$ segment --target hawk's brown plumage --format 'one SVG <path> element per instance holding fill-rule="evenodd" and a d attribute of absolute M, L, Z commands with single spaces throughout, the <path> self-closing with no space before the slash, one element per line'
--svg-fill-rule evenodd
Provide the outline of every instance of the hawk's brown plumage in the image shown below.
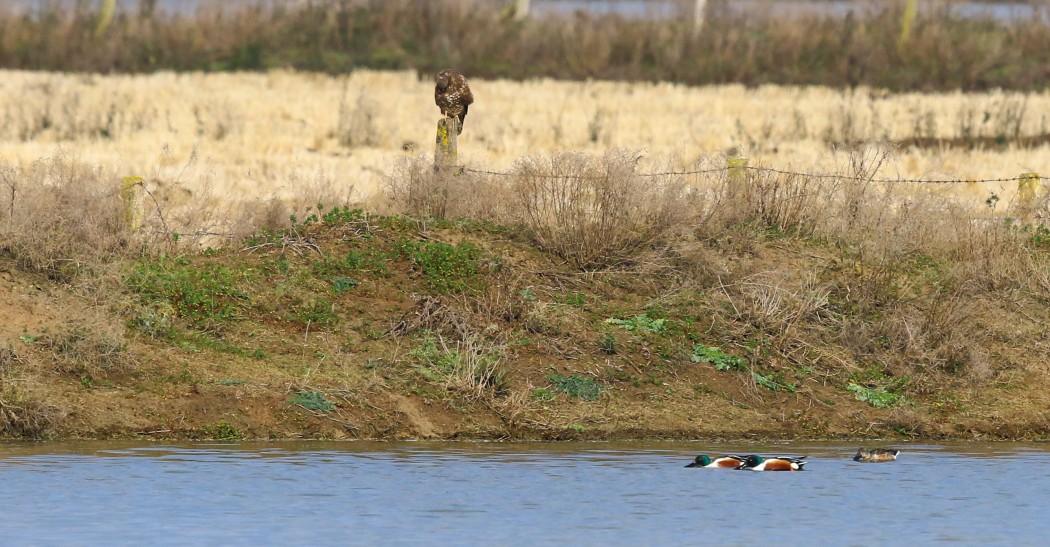
<path fill-rule="evenodd" d="M 462 132 L 464 120 L 468 110 L 468 106 L 473 103 L 473 96 L 464 76 L 453 69 L 444 69 L 437 74 L 435 89 L 435 101 L 444 116 L 458 119 L 458 133 Z"/>

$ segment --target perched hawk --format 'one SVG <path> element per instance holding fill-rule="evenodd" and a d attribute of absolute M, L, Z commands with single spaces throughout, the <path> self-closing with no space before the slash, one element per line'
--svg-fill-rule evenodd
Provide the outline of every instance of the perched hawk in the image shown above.
<path fill-rule="evenodd" d="M 435 101 L 444 117 L 457 118 L 459 122 L 457 134 L 462 132 L 464 120 L 468 110 L 468 106 L 473 103 L 473 96 L 464 76 L 453 69 L 444 69 L 436 76 Z"/>

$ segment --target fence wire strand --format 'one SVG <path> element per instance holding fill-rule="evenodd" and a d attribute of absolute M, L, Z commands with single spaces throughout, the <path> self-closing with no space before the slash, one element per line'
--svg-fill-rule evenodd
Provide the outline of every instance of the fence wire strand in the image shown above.
<path fill-rule="evenodd" d="M 698 175 L 742 170 L 771 173 L 788 176 L 823 179 L 841 179 L 888 184 L 945 184 L 1018 182 L 1031 179 L 1050 180 L 1050 176 L 1039 175 L 1035 174 L 1003 178 L 973 179 L 934 179 L 878 178 L 853 175 L 830 173 L 815 173 L 792 171 L 770 167 L 754 166 L 742 166 L 734 167 L 725 166 L 721 167 L 680 171 L 667 171 L 637 174 L 643 177 L 653 177 Z M 580 179 L 603 178 L 597 175 L 560 175 L 536 173 L 519 173 L 511 171 L 497 171 L 464 167 L 461 171 L 494 176 L 511 177 L 534 177 L 548 179 Z"/>

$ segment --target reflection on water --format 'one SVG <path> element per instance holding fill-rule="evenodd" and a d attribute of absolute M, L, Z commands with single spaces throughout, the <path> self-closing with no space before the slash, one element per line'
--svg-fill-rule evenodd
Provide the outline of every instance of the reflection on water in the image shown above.
<path fill-rule="evenodd" d="M 597 15 L 615 14 L 631 17 L 664 18 L 684 15 L 691 16 L 695 5 L 695 0 L 531 0 L 537 14 L 565 14 L 584 12 Z M 842 17 L 851 12 L 857 15 L 871 14 L 899 4 L 866 0 L 732 0 L 724 4 L 727 10 L 742 13 L 759 13 L 771 17 L 825 16 Z M 1047 14 L 1046 6 L 1020 1 L 983 2 L 978 0 L 959 0 L 948 3 L 920 3 L 920 9 L 950 10 L 952 14 L 962 17 L 980 17 L 1011 21 L 1030 20 L 1034 17 L 1046 20 Z M 708 5 L 716 5 L 715 1 L 709 0 Z"/>
<path fill-rule="evenodd" d="M 558 543 L 606 545 L 757 544 L 859 544 L 949 541 L 966 543 L 1037 544 L 1050 532 L 1042 501 L 1050 486 L 1047 468 L 1050 452 L 1042 445 L 978 444 L 905 446 L 897 463 L 867 464 L 850 461 L 857 447 L 828 444 L 747 445 L 684 443 L 637 444 L 371 443 L 244 444 L 167 446 L 103 443 L 95 444 L 0 444 L 0 528 L 8 541 L 17 538 L 19 544 L 254 543 L 525 545 Z M 768 473 L 684 468 L 696 453 L 799 453 L 810 456 L 804 473 Z"/>
<path fill-rule="evenodd" d="M 627 17 L 664 18 L 681 16 L 683 12 L 691 19 L 696 0 L 531 0 L 532 11 L 538 15 L 565 15 L 580 12 L 596 15 L 615 14 Z M 860 14 L 872 13 L 893 5 L 893 2 L 865 0 L 730 0 L 724 4 L 730 10 L 748 13 L 759 13 L 774 17 L 796 17 L 802 15 L 844 16 L 851 11 Z M 955 0 L 948 2 L 920 3 L 920 8 L 950 9 L 953 14 L 963 17 L 985 17 L 1008 21 L 1040 19 L 1045 21 L 1050 15 L 1045 4 L 1022 1 L 1004 1 Z M 251 5 L 268 7 L 304 5 L 305 0 L 155 0 L 156 10 L 170 13 L 193 14 L 203 7 L 210 9 L 221 8 L 225 9 L 239 5 Z M 48 6 L 76 5 L 84 0 L 6 0 L 3 5 L 21 11 Z M 147 0 L 117 0 L 118 9 L 136 12 Z M 709 0 L 708 5 L 718 4 L 715 0 Z M 488 0 L 494 2 L 505 2 L 510 0 Z"/>

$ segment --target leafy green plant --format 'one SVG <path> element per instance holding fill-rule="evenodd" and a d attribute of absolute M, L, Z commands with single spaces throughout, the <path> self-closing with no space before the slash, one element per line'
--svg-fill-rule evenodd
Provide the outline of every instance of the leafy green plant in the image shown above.
<path fill-rule="evenodd" d="M 567 294 L 564 298 L 564 302 L 569 305 L 578 308 L 582 308 L 586 304 L 587 298 L 585 294 L 581 292 L 574 292 Z"/>
<path fill-rule="evenodd" d="M 709 363 L 713 365 L 715 369 L 720 371 L 741 370 L 746 370 L 747 364 L 745 360 L 737 356 L 727 354 L 717 347 L 709 347 L 702 344 L 696 344 L 693 349 L 693 353 L 690 359 L 693 363 Z"/>
<path fill-rule="evenodd" d="M 200 431 L 203 436 L 210 439 L 223 440 L 236 440 L 241 438 L 241 435 L 235 427 L 224 420 L 212 424 L 208 424 L 201 426 Z"/>
<path fill-rule="evenodd" d="M 597 342 L 600 350 L 609 355 L 615 355 L 617 352 L 617 342 L 615 336 L 609 332 L 603 332 L 599 337 Z"/>
<path fill-rule="evenodd" d="M 537 388 L 532 390 L 530 397 L 532 400 L 540 402 L 548 402 L 553 400 L 556 396 L 556 392 L 551 389 L 547 388 Z"/>
<path fill-rule="evenodd" d="M 477 260 L 482 252 L 478 248 L 468 243 L 454 245 L 433 241 L 416 242 L 404 241 L 400 246 L 404 255 L 426 276 L 428 286 L 438 293 L 466 291 L 478 272 Z"/>
<path fill-rule="evenodd" d="M 551 373 L 547 375 L 548 380 L 554 388 L 572 397 L 579 398 L 588 401 L 593 401 L 598 399 L 604 389 L 594 378 L 575 374 L 568 376 L 555 373 Z"/>
<path fill-rule="evenodd" d="M 907 398 L 902 395 L 890 392 L 883 388 L 869 388 L 852 382 L 847 386 L 847 391 L 851 392 L 857 400 L 865 402 L 876 408 L 886 408 L 895 406 L 907 402 Z"/>
<path fill-rule="evenodd" d="M 300 390 L 297 394 L 289 399 L 290 403 L 311 411 L 316 411 L 326 413 L 334 411 L 335 407 L 334 403 L 327 399 L 322 392 L 308 390 Z"/>
<path fill-rule="evenodd" d="M 24 344 L 29 345 L 36 343 L 40 336 L 36 336 L 27 334 L 23 334 L 19 336 L 19 340 L 23 342 Z"/>
<path fill-rule="evenodd" d="M 353 279 L 345 277 L 338 277 L 332 281 L 332 288 L 335 293 L 340 294 L 344 294 L 358 285 L 357 281 Z"/>
<path fill-rule="evenodd" d="M 794 384 L 786 381 L 781 373 L 777 372 L 766 374 L 762 374 L 752 370 L 752 377 L 757 385 L 773 391 L 782 391 L 795 392 L 797 388 Z"/>
<path fill-rule="evenodd" d="M 341 208 L 337 206 L 322 215 L 321 220 L 326 224 L 332 226 L 336 226 L 364 221 L 365 217 L 363 210 L 359 208 L 352 209 L 348 207 Z M 319 209 L 324 209 L 319 206 Z"/>
<path fill-rule="evenodd" d="M 294 307 L 292 317 L 294 321 L 304 325 L 319 325 L 326 326 L 334 324 L 338 321 L 338 317 L 334 311 L 334 306 L 331 300 L 322 296 L 318 296 L 311 301 L 302 303 Z"/>
<path fill-rule="evenodd" d="M 639 315 L 632 318 L 625 319 L 613 318 L 606 319 L 604 323 L 619 326 L 629 332 L 634 332 L 639 331 L 657 334 L 663 332 L 666 326 L 667 320 L 664 318 L 653 319 L 647 315 Z"/>
<path fill-rule="evenodd" d="M 178 317 L 186 318 L 196 327 L 206 328 L 220 322 L 237 320 L 248 305 L 249 296 L 238 287 L 238 280 L 243 279 L 243 273 L 211 262 L 195 264 L 188 260 L 164 258 L 158 261 L 142 264 L 126 277 L 125 285 L 148 305 L 160 303 L 167 303 Z"/>

